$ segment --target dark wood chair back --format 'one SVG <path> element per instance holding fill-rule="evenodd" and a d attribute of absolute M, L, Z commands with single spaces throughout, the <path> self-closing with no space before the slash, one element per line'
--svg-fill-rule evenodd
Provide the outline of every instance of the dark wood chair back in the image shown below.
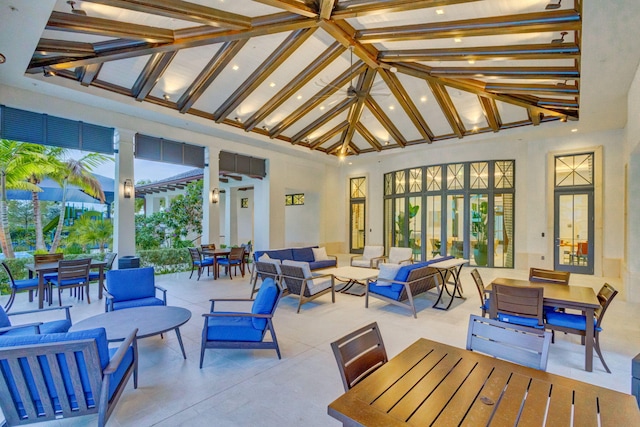
<path fill-rule="evenodd" d="M 481 352 L 502 359 L 540 370 L 546 370 L 551 336 L 551 332 L 503 322 L 474 315 L 470 315 L 466 348 L 468 350 Z"/>
<path fill-rule="evenodd" d="M 106 264 L 104 267 L 105 270 L 111 270 L 115 259 L 116 259 L 118 253 L 110 252 L 105 255 L 104 262 L 105 260 Z"/>
<path fill-rule="evenodd" d="M 199 249 L 194 247 L 189 247 L 188 250 L 192 260 L 192 264 L 193 263 L 201 261 L 202 257 Z"/>
<path fill-rule="evenodd" d="M 252 276 L 251 283 L 252 285 L 251 298 L 253 298 L 253 295 L 259 291 L 258 282 L 258 278 L 264 282 L 268 278 L 272 278 L 277 285 L 282 289 L 282 285 L 280 281 L 280 273 L 276 264 L 268 262 L 255 262 L 255 271 Z"/>
<path fill-rule="evenodd" d="M 58 270 L 58 280 L 61 281 L 71 279 L 77 279 L 86 278 L 85 282 L 88 282 L 89 270 L 90 270 L 91 258 L 83 258 L 85 259 L 65 260 L 60 260 Z"/>
<path fill-rule="evenodd" d="M 245 252 L 245 249 L 242 247 L 235 247 L 231 249 L 228 257 L 230 261 L 243 261 Z"/>
<path fill-rule="evenodd" d="M 486 298 L 485 287 L 483 281 L 477 269 L 475 268 L 471 271 L 471 275 L 476 285 L 479 295 L 481 303 L 481 307 L 486 307 L 485 306 L 485 296 Z M 485 317 L 486 313 L 486 309 L 484 308 L 482 310 L 482 316 Z"/>
<path fill-rule="evenodd" d="M 207 244 L 203 244 L 201 245 L 201 249 L 202 251 L 207 250 L 214 250 L 216 249 L 216 245 L 214 243 L 211 243 Z"/>
<path fill-rule="evenodd" d="M 38 254 L 34 255 L 34 264 L 36 265 L 55 262 L 59 261 L 64 259 L 64 254 L 60 253 L 56 253 L 52 254 Z"/>
<path fill-rule="evenodd" d="M 539 268 L 532 267 L 530 268 L 529 281 L 541 282 L 548 283 L 554 283 L 567 285 L 569 284 L 570 272 L 543 269 Z"/>
<path fill-rule="evenodd" d="M 597 321 L 596 328 L 601 328 L 604 315 L 607 309 L 611 302 L 618 293 L 617 290 L 607 283 L 605 283 L 598 292 L 597 297 L 600 303 L 601 307 L 595 310 L 595 314 Z"/>
<path fill-rule="evenodd" d="M 537 318 L 539 327 L 544 324 L 543 317 L 543 287 L 522 287 L 497 284 L 493 284 L 492 302 L 490 309 L 490 317 L 493 319 L 497 318 L 498 312 L 507 315 L 513 315 L 531 318 Z"/>
<path fill-rule="evenodd" d="M 345 391 L 350 389 L 380 367 L 385 364 L 388 360 L 384 344 L 378 325 L 374 322 L 364 327 L 352 332 L 332 343 L 331 346 L 339 368 Z"/>

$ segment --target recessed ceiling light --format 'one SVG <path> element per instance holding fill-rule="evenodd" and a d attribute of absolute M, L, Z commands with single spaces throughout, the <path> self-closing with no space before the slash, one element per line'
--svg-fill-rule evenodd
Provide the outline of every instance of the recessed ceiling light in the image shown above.
<path fill-rule="evenodd" d="M 352 162 L 348 162 L 348 165 L 352 165 L 353 163 Z"/>
<path fill-rule="evenodd" d="M 460 37 L 456 37 L 455 39 L 454 37 L 454 42 L 457 43 L 461 43 L 462 39 Z"/>
<path fill-rule="evenodd" d="M 393 66 L 391 66 L 389 70 L 389 71 L 393 73 L 397 73 L 398 70 L 397 67 Z"/>
<path fill-rule="evenodd" d="M 390 110 L 394 110 L 395 108 L 395 106 L 394 105 L 390 105 L 389 108 Z"/>
<path fill-rule="evenodd" d="M 269 127 L 268 129 L 268 126 L 264 125 L 263 127 L 262 125 L 263 130 L 268 131 Z"/>
<path fill-rule="evenodd" d="M 275 87 L 276 85 L 276 83 L 274 82 L 270 82 L 269 85 L 271 87 Z"/>
<path fill-rule="evenodd" d="M 427 102 L 427 98 L 426 96 L 422 96 L 420 99 L 420 101 L 424 103 Z"/>
<path fill-rule="evenodd" d="M 468 62 L 470 64 L 475 64 L 475 60 L 473 59 L 469 59 Z"/>
<path fill-rule="evenodd" d="M 572 129 L 571 128 L 571 132 L 575 133 L 576 132 L 579 130 L 576 128 Z"/>
<path fill-rule="evenodd" d="M 5 61 L 6 63 L 6 57 L 4 55 L 0 53 L 0 64 L 4 63 Z"/>
<path fill-rule="evenodd" d="M 387 146 L 391 143 L 388 141 L 387 141 L 385 142 L 385 146 Z"/>
<path fill-rule="evenodd" d="M 297 98 L 298 100 L 302 99 L 302 95 L 298 95 Z"/>
<path fill-rule="evenodd" d="M 477 132 L 478 130 L 478 126 L 476 125 L 477 126 L 473 126 L 472 130 L 473 132 Z"/>
<path fill-rule="evenodd" d="M 235 72 L 236 71 L 239 69 L 239 66 L 237 65 L 233 65 L 232 68 Z"/>
<path fill-rule="evenodd" d="M 438 9 L 435 11 L 437 15 L 443 15 L 445 13 L 443 9 Z"/>
<path fill-rule="evenodd" d="M 320 110 L 324 110 L 325 108 L 325 106 L 320 106 L 319 108 Z"/>
<path fill-rule="evenodd" d="M 241 118 L 236 116 L 234 119 L 236 120 L 234 121 L 241 122 L 242 122 L 242 119 Z"/>

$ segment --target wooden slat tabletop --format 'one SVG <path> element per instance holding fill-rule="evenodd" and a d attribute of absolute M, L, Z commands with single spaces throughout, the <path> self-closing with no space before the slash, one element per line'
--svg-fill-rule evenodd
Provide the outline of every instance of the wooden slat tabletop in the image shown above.
<path fill-rule="evenodd" d="M 361 426 L 423 426 L 427 425 L 444 426 L 514 426 L 539 426 L 544 425 L 563 426 L 599 426 L 640 425 L 640 412 L 633 396 L 519 365 L 425 339 L 420 339 L 345 394 L 329 405 L 328 413 L 346 425 Z"/>

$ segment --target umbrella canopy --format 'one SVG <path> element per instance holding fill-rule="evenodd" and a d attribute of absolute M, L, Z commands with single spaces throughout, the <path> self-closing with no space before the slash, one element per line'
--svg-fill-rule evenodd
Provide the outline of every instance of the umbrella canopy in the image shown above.
<path fill-rule="evenodd" d="M 38 185 L 43 191 L 39 193 L 39 200 L 44 201 L 62 201 L 62 188 L 52 179 L 46 178 Z M 68 202 L 91 203 L 100 203 L 99 199 L 93 197 L 84 192 L 78 187 L 70 184 L 67 189 L 67 195 L 66 199 Z M 93 175 L 98 179 L 105 194 L 105 203 L 109 204 L 113 202 L 114 198 L 114 179 L 99 175 Z M 16 190 L 7 190 L 7 198 L 10 200 L 31 200 L 32 196 L 30 191 Z"/>

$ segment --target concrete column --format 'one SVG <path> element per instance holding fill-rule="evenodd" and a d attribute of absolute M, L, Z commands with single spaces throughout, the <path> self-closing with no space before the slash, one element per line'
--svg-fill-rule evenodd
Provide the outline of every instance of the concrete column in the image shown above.
<path fill-rule="evenodd" d="M 220 202 L 213 204 L 211 201 L 211 195 L 214 188 L 219 188 L 219 156 L 220 150 L 213 148 L 205 148 L 205 166 L 203 172 L 203 209 L 202 236 L 201 240 L 203 244 L 210 243 L 214 243 L 219 247 L 220 225 Z M 222 194 L 218 196 L 222 199 Z"/>
<path fill-rule="evenodd" d="M 121 256 L 135 255 L 135 226 L 134 215 L 135 197 L 124 198 L 124 183 L 125 179 L 130 179 L 134 183 L 134 146 L 135 132 L 122 129 L 118 129 L 116 133 L 115 174 L 115 181 L 117 185 L 115 189 L 114 241 L 114 250 Z"/>
<path fill-rule="evenodd" d="M 228 246 L 237 245 L 237 220 L 238 198 L 238 192 L 236 188 L 227 188 L 225 195 L 226 203 L 225 208 L 226 210 L 225 215 L 226 219 L 225 228 L 225 242 Z"/>

